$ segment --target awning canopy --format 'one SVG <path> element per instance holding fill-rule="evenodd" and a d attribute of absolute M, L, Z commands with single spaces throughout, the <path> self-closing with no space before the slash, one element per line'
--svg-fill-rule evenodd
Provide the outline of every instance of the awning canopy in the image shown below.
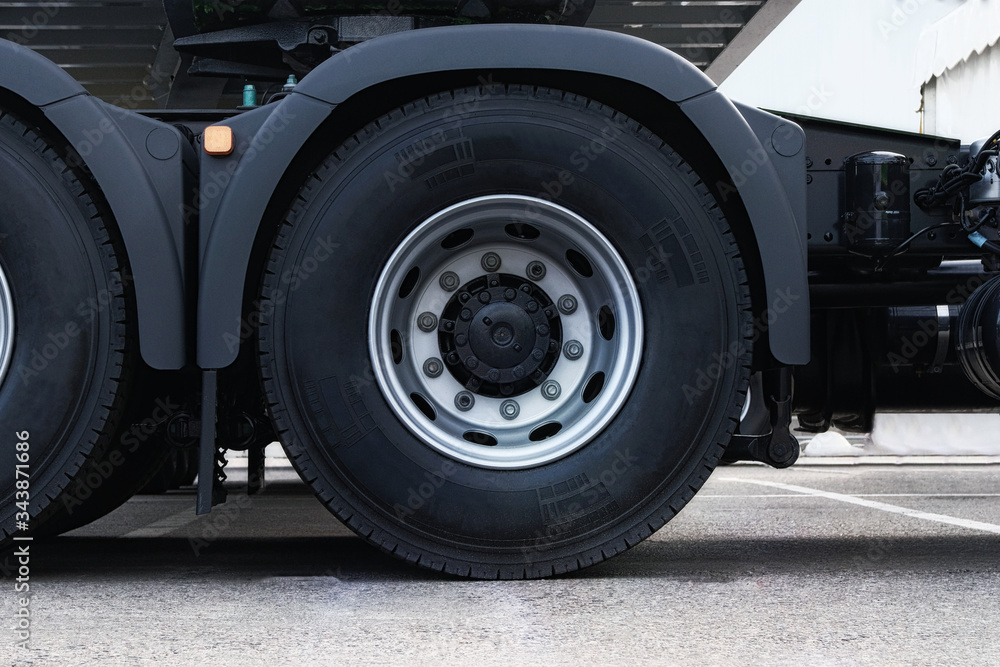
<path fill-rule="evenodd" d="M 915 73 L 918 85 L 922 85 L 969 58 L 974 54 L 981 54 L 1000 40 L 1000 3 L 996 0 L 966 0 L 966 2 L 924 30 L 919 38 Z"/>

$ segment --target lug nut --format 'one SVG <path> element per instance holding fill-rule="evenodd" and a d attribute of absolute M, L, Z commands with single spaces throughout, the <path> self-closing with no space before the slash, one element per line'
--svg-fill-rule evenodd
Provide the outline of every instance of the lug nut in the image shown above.
<path fill-rule="evenodd" d="M 468 321 L 472 318 L 473 314 L 471 310 L 467 308 L 463 308 L 460 313 L 460 318 L 464 321 Z"/>
<path fill-rule="evenodd" d="M 512 385 L 508 384 L 502 384 L 500 390 L 502 395 L 509 395 L 513 393 L 513 389 Z"/>
<path fill-rule="evenodd" d="M 542 385 L 541 390 L 543 397 L 548 400 L 555 400 L 561 395 L 561 387 L 557 381 L 549 380 Z"/>
<path fill-rule="evenodd" d="M 455 336 L 455 344 L 458 346 L 465 346 L 468 342 L 468 338 L 466 334 L 460 333 Z"/>
<path fill-rule="evenodd" d="M 577 309 L 578 303 L 576 298 L 568 294 L 560 297 L 557 304 L 560 311 L 564 314 L 568 315 L 573 313 Z"/>
<path fill-rule="evenodd" d="M 481 259 L 481 265 L 483 269 L 489 273 L 497 272 L 501 265 L 501 259 L 499 255 L 493 252 L 486 252 Z"/>
<path fill-rule="evenodd" d="M 451 351 L 447 356 L 447 362 L 452 365 L 458 364 L 460 360 L 459 356 L 457 352 Z"/>
<path fill-rule="evenodd" d="M 432 312 L 424 312 L 418 317 L 417 324 L 420 329 L 425 332 L 432 332 L 437 326 L 437 318 Z"/>
<path fill-rule="evenodd" d="M 533 314 L 538 311 L 539 307 L 536 301 L 529 301 L 525 306 L 526 311 L 530 314 Z"/>
<path fill-rule="evenodd" d="M 428 377 L 435 378 L 440 376 L 443 371 L 443 364 L 439 358 L 428 358 L 423 365 L 423 371 Z"/>
<path fill-rule="evenodd" d="M 468 411 L 474 406 L 475 400 L 474 395 L 467 391 L 461 391 L 455 397 L 455 406 L 461 411 Z"/>
<path fill-rule="evenodd" d="M 564 346 L 563 351 L 566 357 L 571 360 L 577 360 L 583 355 L 584 349 L 581 343 L 576 340 L 569 340 Z"/>
<path fill-rule="evenodd" d="M 471 357 L 465 360 L 465 366 L 470 370 L 475 370 L 479 365 L 479 361 L 476 357 Z"/>
<path fill-rule="evenodd" d="M 452 321 L 448 320 L 441 323 L 441 327 L 446 331 L 452 331 L 454 328 L 455 323 Z"/>
<path fill-rule="evenodd" d="M 500 378 L 500 371 L 497 369 L 490 369 L 487 374 L 487 379 L 492 382 L 497 382 Z"/>
<path fill-rule="evenodd" d="M 544 352 L 540 349 L 535 349 L 533 350 L 531 355 L 533 359 L 537 361 L 541 361 L 544 357 Z"/>
<path fill-rule="evenodd" d="M 449 292 L 456 290 L 460 284 L 460 278 L 455 272 L 447 271 L 440 276 L 439 283 L 442 289 Z"/>
<path fill-rule="evenodd" d="M 549 328 L 546 324 L 541 324 L 536 327 L 536 333 L 540 336 L 545 336 L 549 334 Z"/>
<path fill-rule="evenodd" d="M 485 304 L 489 303 L 491 300 L 491 296 L 489 292 L 483 291 L 478 295 L 478 299 L 480 303 Z"/>
<path fill-rule="evenodd" d="M 468 302 L 471 298 L 471 294 L 467 292 L 463 292 L 458 295 L 458 297 L 460 302 L 464 304 Z"/>
<path fill-rule="evenodd" d="M 542 279 L 546 274 L 546 268 L 544 264 L 538 261 L 531 261 L 526 268 L 526 275 L 531 279 L 537 281 Z"/>
<path fill-rule="evenodd" d="M 515 290 L 511 288 L 507 288 L 504 293 L 504 298 L 508 301 L 512 301 L 516 298 L 517 294 Z"/>
<path fill-rule="evenodd" d="M 518 366 L 513 369 L 513 373 L 515 377 L 519 379 L 523 378 L 525 374 L 525 369 L 520 366 Z"/>
<path fill-rule="evenodd" d="M 513 400 L 505 400 L 500 407 L 500 413 L 503 418 L 507 420 L 511 420 L 516 419 L 519 414 L 520 410 L 518 403 Z"/>

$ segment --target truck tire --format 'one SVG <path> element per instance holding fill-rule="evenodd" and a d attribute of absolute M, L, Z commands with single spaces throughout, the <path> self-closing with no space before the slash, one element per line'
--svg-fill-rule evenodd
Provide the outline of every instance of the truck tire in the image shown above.
<path fill-rule="evenodd" d="M 520 86 L 491 86 L 454 91 L 417 100 L 373 122 L 343 143 L 308 178 L 278 231 L 262 281 L 259 338 L 262 377 L 274 425 L 294 466 L 330 510 L 367 541 L 408 562 L 457 575 L 493 579 L 545 577 L 597 563 L 640 542 L 664 525 L 693 496 L 713 470 L 738 420 L 749 380 L 751 319 L 747 281 L 736 242 L 709 190 L 682 158 L 643 126 L 601 103 L 561 91 Z"/>
<path fill-rule="evenodd" d="M 137 350 L 133 329 L 134 300 L 127 279 L 127 259 L 94 186 L 88 182 L 75 157 L 66 154 L 34 128 L 8 112 L 0 111 L 0 276 L 3 280 L 0 355 L 0 448 L 8 453 L 0 470 L 0 546 L 8 545 L 15 531 L 43 532 L 46 520 L 54 514 L 67 487 L 88 475 L 95 487 L 104 483 L 103 472 L 92 467 L 103 458 L 121 416 Z M 27 482 L 14 470 L 17 461 L 29 475 Z"/>

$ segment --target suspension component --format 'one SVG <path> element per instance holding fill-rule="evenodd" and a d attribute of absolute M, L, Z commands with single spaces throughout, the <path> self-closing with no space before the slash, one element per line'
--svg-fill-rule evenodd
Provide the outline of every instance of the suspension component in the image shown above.
<path fill-rule="evenodd" d="M 961 362 L 967 376 L 972 383 L 986 394 L 996 399 L 1000 399 L 1000 275 L 978 287 L 962 308 L 958 326 L 958 349 Z"/>

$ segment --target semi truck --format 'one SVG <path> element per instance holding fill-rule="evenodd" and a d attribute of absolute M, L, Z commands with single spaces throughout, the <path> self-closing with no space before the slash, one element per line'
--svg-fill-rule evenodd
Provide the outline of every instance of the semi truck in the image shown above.
<path fill-rule="evenodd" d="M 492 579 L 546 577 L 603 561 L 643 541 L 678 513 L 719 464 L 750 460 L 785 469 L 800 455 L 795 431 L 869 431 L 876 410 L 996 412 L 1000 395 L 1000 268 L 998 138 L 928 136 L 764 111 L 730 100 L 696 67 L 671 51 L 635 37 L 581 27 L 594 3 L 521 0 L 396 2 L 214 3 L 166 1 L 177 51 L 197 56 L 190 73 L 230 76 L 249 83 L 239 109 L 134 110 L 100 101 L 49 60 L 9 40 L 0 43 L 0 449 L 0 539 L 5 549 L 21 538 L 55 536 L 103 516 L 141 490 L 197 479 L 197 513 L 226 501 L 226 452 L 247 451 L 250 494 L 264 488 L 263 447 L 276 440 L 323 505 L 368 543 L 407 562 L 452 575 Z"/>

